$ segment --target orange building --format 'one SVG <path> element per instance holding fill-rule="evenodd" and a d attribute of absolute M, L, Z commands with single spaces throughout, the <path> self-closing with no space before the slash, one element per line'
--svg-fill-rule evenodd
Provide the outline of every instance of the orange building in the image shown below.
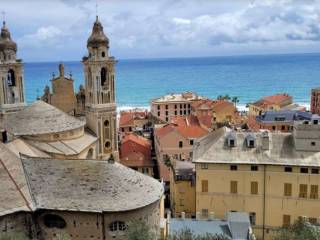
<path fill-rule="evenodd" d="M 151 156 L 151 142 L 143 137 L 137 135 L 132 133 L 128 133 L 121 141 L 120 152 L 120 163 L 126 166 L 153 177 L 153 164 Z"/>
<path fill-rule="evenodd" d="M 121 111 L 120 113 L 119 130 L 120 140 L 124 137 L 126 133 L 129 133 L 137 131 L 142 131 L 146 129 L 149 122 L 149 115 L 147 110 L 143 110 L 133 109 L 135 110 L 125 111 Z"/>

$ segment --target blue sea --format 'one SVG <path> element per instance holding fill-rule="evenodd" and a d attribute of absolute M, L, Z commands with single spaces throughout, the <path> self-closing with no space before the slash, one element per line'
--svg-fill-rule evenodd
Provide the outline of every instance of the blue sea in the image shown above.
<path fill-rule="evenodd" d="M 187 91 L 193 91 L 203 96 L 211 98 L 226 94 L 239 97 L 241 109 L 248 103 L 258 99 L 262 96 L 278 93 L 287 93 L 293 96 L 295 102 L 309 106 L 311 88 L 320 87 L 320 54 L 300 54 L 298 55 L 273 55 L 216 57 L 196 58 L 158 59 L 120 60 L 116 66 L 116 76 L 117 104 L 120 109 L 136 107 L 148 107 L 151 99 L 169 93 Z M 51 86 L 52 73 L 58 74 L 58 62 L 48 62 L 44 63 L 25 63 L 25 86 L 27 102 L 32 103 L 37 97 L 42 95 L 45 85 Z M 76 91 L 84 81 L 83 67 L 79 60 L 74 62 L 64 62 L 66 74 L 72 73 L 75 83 Z"/>

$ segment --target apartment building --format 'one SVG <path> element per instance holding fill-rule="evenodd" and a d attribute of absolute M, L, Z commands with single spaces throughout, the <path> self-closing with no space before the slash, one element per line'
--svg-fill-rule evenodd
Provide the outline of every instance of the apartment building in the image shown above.
<path fill-rule="evenodd" d="M 319 173 L 320 165 L 320 116 L 313 116 L 311 120 L 297 121 L 294 125 L 293 133 L 274 133 L 264 132 L 260 133 L 244 132 L 236 132 L 227 128 L 221 128 L 196 141 L 193 160 L 196 166 L 196 213 L 200 214 L 203 218 L 207 218 L 212 212 L 219 218 L 223 218 L 227 212 L 247 212 L 250 216 L 251 223 L 256 234 L 263 239 L 271 239 L 274 230 L 293 223 L 301 216 L 307 217 L 311 223 L 319 222 L 320 212 L 319 203 L 320 205 L 319 193 L 320 177 Z"/>
<path fill-rule="evenodd" d="M 180 116 L 187 116 L 191 114 L 191 104 L 196 101 L 202 99 L 202 97 L 197 95 L 196 93 L 190 92 L 183 92 L 185 93 L 181 93 L 169 94 L 152 100 L 151 103 L 151 113 L 155 118 L 164 122 L 170 122 L 173 117 Z"/>

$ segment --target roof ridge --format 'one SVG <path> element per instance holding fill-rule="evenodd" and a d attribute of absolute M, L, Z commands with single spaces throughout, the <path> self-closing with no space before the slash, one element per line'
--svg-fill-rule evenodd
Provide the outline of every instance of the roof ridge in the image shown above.
<path fill-rule="evenodd" d="M 17 190 L 23 199 L 26 204 L 26 205 L 31 212 L 32 210 L 32 209 L 29 202 L 19 187 L 15 180 L 11 174 L 9 170 L 4 163 L 0 157 L 0 162 L 3 167 L 7 173 L 12 182 L 15 186 Z M 32 195 L 32 194 L 30 190 L 29 185 L 28 187 L 30 195 L 31 197 Z M 21 162 L 22 166 L 23 166 L 21 159 L 19 158 Z M 26 178 L 26 180 L 28 186 L 28 182 Z"/>

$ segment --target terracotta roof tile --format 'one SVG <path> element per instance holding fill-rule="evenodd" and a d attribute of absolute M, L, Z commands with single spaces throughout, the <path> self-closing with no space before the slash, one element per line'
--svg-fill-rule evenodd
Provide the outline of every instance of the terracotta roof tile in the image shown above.
<path fill-rule="evenodd" d="M 133 133 L 128 133 L 130 134 L 126 134 L 124 138 L 123 138 L 121 142 L 122 144 L 128 141 L 130 141 L 135 142 L 135 143 L 145 147 L 147 148 L 151 148 L 151 144 L 149 140 L 141 136 L 139 136 Z"/>

